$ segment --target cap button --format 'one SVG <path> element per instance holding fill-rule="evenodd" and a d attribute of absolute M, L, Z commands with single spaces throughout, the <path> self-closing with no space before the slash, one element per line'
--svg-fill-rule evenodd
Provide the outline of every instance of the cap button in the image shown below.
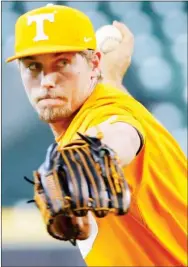
<path fill-rule="evenodd" d="M 50 3 L 45 6 L 53 6 L 55 4 Z"/>

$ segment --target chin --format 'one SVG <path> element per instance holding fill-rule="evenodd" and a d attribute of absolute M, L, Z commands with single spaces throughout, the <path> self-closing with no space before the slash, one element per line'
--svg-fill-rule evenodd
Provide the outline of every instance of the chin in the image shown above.
<path fill-rule="evenodd" d="M 63 109 L 55 108 L 51 109 L 45 108 L 47 109 L 39 110 L 38 113 L 40 120 L 41 120 L 47 123 L 55 123 L 67 118 L 69 118 L 72 114 L 73 112 L 71 110 L 67 109 Z"/>
<path fill-rule="evenodd" d="M 45 117 L 41 115 L 39 115 L 39 119 L 44 122 L 50 124 L 59 122 L 63 120 L 64 119 L 66 118 L 60 117 L 52 117 L 54 118 Z"/>

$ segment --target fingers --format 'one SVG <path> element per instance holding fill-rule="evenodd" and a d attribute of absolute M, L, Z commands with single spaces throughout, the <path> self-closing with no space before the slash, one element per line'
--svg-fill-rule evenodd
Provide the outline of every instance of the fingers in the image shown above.
<path fill-rule="evenodd" d="M 123 23 L 116 21 L 113 22 L 113 23 L 113 27 L 114 25 L 121 33 L 123 38 L 121 44 L 120 44 L 122 47 L 123 48 L 127 47 L 126 48 L 129 52 L 129 54 L 132 54 L 134 46 L 134 38 L 133 34 L 127 26 Z"/>
<path fill-rule="evenodd" d="M 123 23 L 117 21 L 113 21 L 113 26 L 115 26 L 121 33 L 124 40 L 125 36 L 126 38 L 128 37 L 134 39 L 134 38 L 133 34 L 127 26 Z"/>

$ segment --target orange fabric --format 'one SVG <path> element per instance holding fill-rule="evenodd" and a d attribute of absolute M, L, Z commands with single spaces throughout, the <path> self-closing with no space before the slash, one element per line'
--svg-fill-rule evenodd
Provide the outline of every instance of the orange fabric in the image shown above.
<path fill-rule="evenodd" d="M 92 127 L 108 119 L 113 115 L 117 115 L 116 121 L 124 121 L 134 126 L 142 136 L 144 144 L 140 152 L 130 165 L 124 168 L 126 178 L 130 186 L 132 193 L 132 199 L 130 211 L 127 215 L 118 217 L 111 215 L 101 219 L 97 219 L 99 227 L 99 233 L 92 249 L 86 259 L 87 266 L 186 266 L 187 262 L 187 229 L 186 225 L 187 217 L 187 159 L 174 139 L 164 128 L 142 105 L 129 95 L 108 85 L 98 85 L 93 93 L 78 112 L 64 135 L 56 139 L 60 147 L 66 144 L 76 137 L 76 131 L 83 133 Z"/>

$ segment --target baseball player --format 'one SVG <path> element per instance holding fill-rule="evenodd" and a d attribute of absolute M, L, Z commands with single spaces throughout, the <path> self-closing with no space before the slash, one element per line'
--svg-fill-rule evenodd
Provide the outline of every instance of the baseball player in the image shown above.
<path fill-rule="evenodd" d="M 96 42 L 94 30 L 91 22 L 85 14 L 77 10 L 64 6 L 53 5 L 40 8 L 28 12 L 18 18 L 15 28 L 15 55 L 6 61 L 17 60 L 24 87 L 31 104 L 38 114 L 40 119 L 48 123 L 54 135 L 55 143 L 48 148 L 45 161 L 38 170 L 34 173 L 35 195 L 34 199 L 43 217 L 49 234 L 58 239 L 76 241 L 88 266 L 186 266 L 187 260 L 187 230 L 186 226 L 187 214 L 187 163 L 186 158 L 179 146 L 167 130 L 135 99 L 120 89 L 123 76 L 130 63 L 133 39 L 123 24 L 116 22 L 115 26 L 119 28 L 123 35 L 123 42 L 107 59 L 105 64 L 105 56 L 96 50 Z M 101 72 L 105 77 L 101 81 Z M 127 44 L 129 52 L 125 52 Z"/>

